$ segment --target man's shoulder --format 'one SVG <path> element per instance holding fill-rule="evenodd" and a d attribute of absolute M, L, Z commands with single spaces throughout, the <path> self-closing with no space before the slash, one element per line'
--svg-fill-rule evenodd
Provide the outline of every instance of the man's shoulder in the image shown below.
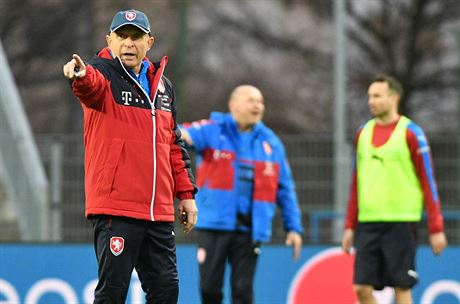
<path fill-rule="evenodd" d="M 162 76 L 162 80 L 164 81 L 165 85 L 172 88 L 173 86 L 172 82 L 167 76 L 163 75 Z"/>
<path fill-rule="evenodd" d="M 93 57 L 87 62 L 93 66 L 106 66 L 113 65 L 113 59 L 111 54 L 108 48 L 104 48 L 93 55 Z"/>
<path fill-rule="evenodd" d="M 360 124 L 355 131 L 355 140 L 356 140 L 361 136 L 362 132 L 365 127 L 370 125 L 371 124 L 376 122 L 372 119 L 370 119 Z"/>
<path fill-rule="evenodd" d="M 375 119 L 370 119 L 364 122 L 361 122 L 361 123 L 356 130 L 356 132 L 360 132 L 364 127 L 369 126 L 375 124 Z"/>
<path fill-rule="evenodd" d="M 428 146 L 428 140 L 421 126 L 412 121 L 410 121 L 407 126 L 407 130 L 406 135 L 407 141 L 410 142 L 416 143 L 419 147 L 423 147 Z"/>
<path fill-rule="evenodd" d="M 103 58 L 99 57 L 97 54 L 93 56 L 92 57 L 89 61 L 88 63 L 92 65 L 105 64 L 108 59 Z"/>
<path fill-rule="evenodd" d="M 115 66 L 113 60 L 101 57 L 96 54 L 88 61 L 88 64 L 92 66 L 94 68 L 100 71 L 106 78 L 110 77 L 111 71 L 115 70 Z"/>
<path fill-rule="evenodd" d="M 261 129 L 261 133 L 266 137 L 269 139 L 274 140 L 280 140 L 278 135 L 270 128 L 264 125 L 263 125 Z"/>
<path fill-rule="evenodd" d="M 258 132 L 260 132 L 262 139 L 268 141 L 271 145 L 275 146 L 279 146 L 282 147 L 283 145 L 281 140 L 279 136 L 269 127 L 262 123 L 259 125 L 260 131 Z"/>
<path fill-rule="evenodd" d="M 419 134 L 423 134 L 424 132 L 421 126 L 413 121 L 409 119 L 408 120 L 407 125 L 407 129 L 412 132 L 418 135 Z"/>

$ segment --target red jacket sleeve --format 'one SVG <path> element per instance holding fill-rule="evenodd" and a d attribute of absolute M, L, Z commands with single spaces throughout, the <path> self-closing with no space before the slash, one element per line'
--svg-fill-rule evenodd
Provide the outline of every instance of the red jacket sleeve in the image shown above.
<path fill-rule="evenodd" d="M 353 170 L 350 188 L 348 201 L 348 205 L 345 218 L 345 222 L 344 224 L 346 229 L 355 229 L 357 224 L 358 216 L 358 209 L 357 186 L 357 176 L 356 157 L 357 145 L 358 139 L 362 129 L 361 128 L 357 131 L 355 139 L 354 144 L 355 155 L 353 161 Z"/>
<path fill-rule="evenodd" d="M 429 145 L 424 134 L 422 133 L 418 135 L 410 129 L 408 129 L 406 136 L 407 141 L 410 151 L 412 160 L 423 192 L 424 200 L 424 207 L 427 214 L 428 229 L 430 234 L 444 231 L 444 223 L 440 206 L 440 201 L 437 189 L 436 181 L 434 175 L 433 163 Z"/>
<path fill-rule="evenodd" d="M 345 228 L 348 229 L 355 229 L 357 222 L 358 209 L 357 196 L 357 180 L 356 165 L 353 170 L 352 180 L 351 184 L 349 197 L 348 201 L 348 205 L 346 213 L 345 222 Z"/>
<path fill-rule="evenodd" d="M 86 65 L 86 73 L 85 77 L 78 79 L 72 80 L 72 90 L 75 96 L 85 105 L 89 107 L 93 107 L 97 104 L 102 103 L 108 84 L 108 80 L 96 69 L 90 65 Z"/>

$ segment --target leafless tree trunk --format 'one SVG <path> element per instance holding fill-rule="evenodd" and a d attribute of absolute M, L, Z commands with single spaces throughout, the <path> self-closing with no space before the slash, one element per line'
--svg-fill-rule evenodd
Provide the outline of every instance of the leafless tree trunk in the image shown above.
<path fill-rule="evenodd" d="M 453 66 L 446 63 L 445 59 L 448 54 L 449 49 L 446 45 L 446 34 L 449 24 L 459 24 L 460 10 L 460 2 L 456 0 L 386 0 L 370 2 L 361 0 L 346 1 L 350 23 L 348 34 L 351 45 L 356 49 L 349 61 L 351 79 L 355 89 L 364 90 L 373 76 L 377 73 L 385 73 L 393 75 L 401 81 L 404 88 L 405 94 L 401 101 L 400 112 L 409 116 L 417 104 L 412 102 L 415 92 L 418 99 L 421 95 L 428 99 L 433 95 L 441 96 L 443 91 L 456 88 L 459 65 Z"/>

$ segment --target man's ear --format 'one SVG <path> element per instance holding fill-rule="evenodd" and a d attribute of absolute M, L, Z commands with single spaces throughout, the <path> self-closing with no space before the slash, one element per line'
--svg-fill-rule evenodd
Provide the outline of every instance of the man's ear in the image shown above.
<path fill-rule="evenodd" d="M 148 49 L 149 50 L 150 50 L 152 46 L 153 46 L 155 41 L 154 42 L 154 38 L 152 35 L 150 38 L 149 36 Z"/>
<path fill-rule="evenodd" d="M 109 34 L 105 36 L 107 37 L 106 38 L 107 46 L 109 46 L 110 48 L 111 40 L 112 39 L 110 34 Z"/>
<path fill-rule="evenodd" d="M 230 112 L 233 112 L 234 110 L 234 105 L 235 103 L 233 99 L 230 99 L 228 103 L 228 108 Z"/>

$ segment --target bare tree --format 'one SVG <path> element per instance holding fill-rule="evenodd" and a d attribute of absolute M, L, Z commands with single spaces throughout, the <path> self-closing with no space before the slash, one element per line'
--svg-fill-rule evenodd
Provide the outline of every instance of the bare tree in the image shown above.
<path fill-rule="evenodd" d="M 323 111 L 332 105 L 331 71 L 332 67 L 332 27 L 330 20 L 316 16 L 309 6 L 307 1 L 260 0 L 214 1 L 194 1 L 190 11 L 189 62 L 193 64 L 189 69 L 189 76 L 187 82 L 189 97 L 185 102 L 193 103 L 194 113 L 185 113 L 185 119 L 196 119 L 204 117 L 212 110 L 225 110 L 229 92 L 236 85 L 246 82 L 259 86 L 266 97 L 267 109 L 265 121 L 276 130 L 286 132 L 297 132 L 308 131 L 325 132 L 331 129 L 330 111 Z"/>
<path fill-rule="evenodd" d="M 166 73 L 177 84 L 181 93 L 179 121 L 192 120 L 206 117 L 212 109 L 226 111 L 228 94 L 233 87 L 241 83 L 251 83 L 262 88 L 267 104 L 266 123 L 280 132 L 331 132 L 332 126 L 333 89 L 332 80 L 334 41 L 333 37 L 332 0 L 189 0 L 162 1 L 122 0 L 115 2 L 108 0 L 93 1 L 87 0 L 1 0 L 0 5 L 0 34 L 33 127 L 34 132 L 81 132 L 81 110 L 61 76 L 62 65 L 72 52 L 79 52 L 86 60 L 105 44 L 103 39 L 114 12 L 120 9 L 132 7 L 143 10 L 150 16 L 156 43 L 149 55 L 155 60 L 166 54 L 171 58 Z M 434 127 L 442 130 L 452 128 L 458 93 L 456 89 L 458 66 L 454 35 L 447 32 L 450 25 L 458 25 L 459 5 L 458 0 L 384 0 L 378 1 L 348 0 L 349 71 L 350 117 L 352 122 L 361 121 L 368 112 L 364 101 L 367 84 L 374 74 L 382 72 L 393 74 L 402 80 L 406 93 L 402 106 L 402 112 L 442 122 Z M 185 11 L 187 27 L 180 27 L 179 17 Z M 444 114 L 453 119 L 435 119 Z M 183 53 L 184 39 L 187 47 Z"/>
<path fill-rule="evenodd" d="M 405 92 L 400 105 L 400 111 L 407 115 L 417 114 L 420 107 L 429 108 L 433 112 L 444 114 L 455 112 L 453 106 L 456 102 L 458 94 L 457 90 L 459 70 L 458 57 L 452 46 L 455 41 L 454 33 L 449 30 L 459 26 L 460 8 L 460 2 L 456 0 L 387 0 L 377 1 L 352 0 L 346 1 L 349 18 L 348 38 L 351 47 L 349 61 L 350 85 L 353 91 L 366 92 L 367 86 L 372 78 L 379 73 L 385 73 L 393 75 L 401 81 Z"/>
<path fill-rule="evenodd" d="M 92 42 L 84 37 L 84 32 L 92 25 L 91 8 L 91 1 L 70 0 L 63 3 L 52 1 L 38 1 L 34 0 L 22 1 L 6 0 L 1 2 L 0 37 L 4 45 L 18 85 L 27 112 L 35 132 L 75 132 L 80 129 L 80 108 L 77 102 L 67 102 L 72 99 L 70 91 L 62 77 L 62 65 L 68 59 L 70 50 L 79 51 L 86 54 L 92 47 Z"/>
<path fill-rule="evenodd" d="M 146 11 L 151 18 L 152 28 L 155 33 L 166 31 L 160 35 L 159 47 L 155 46 L 155 51 L 159 50 L 160 55 L 174 44 L 169 42 L 166 37 L 173 37 L 175 29 L 175 19 L 170 17 L 174 2 L 158 0 L 150 2 L 139 0 L 134 1 L 126 0 L 114 2 L 109 0 L 92 1 L 88 0 L 26 0 L 22 1 L 10 0 L 1 0 L 0 5 L 0 37 L 4 46 L 18 86 L 27 113 L 33 129 L 35 133 L 79 133 L 82 129 L 82 114 L 81 107 L 72 94 L 68 84 L 62 76 L 62 65 L 71 58 L 72 53 L 77 53 L 87 60 L 91 58 L 99 49 L 105 46 L 105 39 L 111 19 L 116 11 L 132 7 Z M 161 22 L 169 17 L 169 22 Z"/>

